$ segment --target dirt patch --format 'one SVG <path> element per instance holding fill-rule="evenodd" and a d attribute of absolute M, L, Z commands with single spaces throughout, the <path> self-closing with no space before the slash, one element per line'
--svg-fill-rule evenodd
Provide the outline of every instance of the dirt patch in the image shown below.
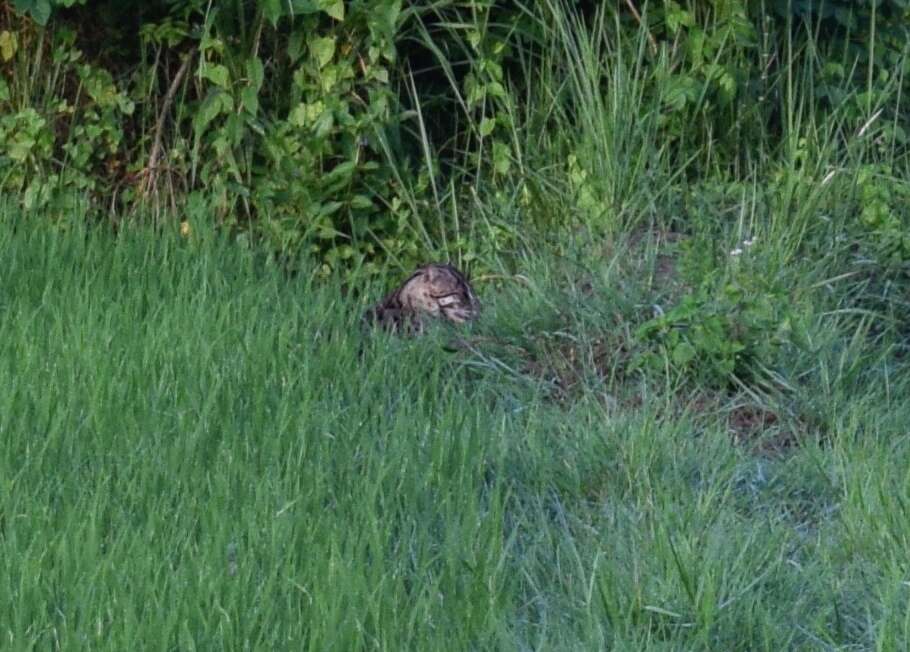
<path fill-rule="evenodd" d="M 727 415 L 727 425 L 733 439 L 738 444 L 750 447 L 755 454 L 767 456 L 776 456 L 784 454 L 796 446 L 798 442 L 797 435 L 777 413 L 767 408 L 754 405 L 739 405 L 730 410 Z"/>
<path fill-rule="evenodd" d="M 520 367 L 522 373 L 544 383 L 549 389 L 551 398 L 560 403 L 567 403 L 578 399 L 594 385 L 601 386 L 607 392 L 620 380 L 629 364 L 632 356 L 630 349 L 623 339 L 603 333 L 599 334 L 578 335 L 565 331 L 541 333 L 534 337 L 520 351 L 523 362 Z"/>
<path fill-rule="evenodd" d="M 770 407 L 758 404 L 741 396 L 734 396 L 721 392 L 700 392 L 685 399 L 680 399 L 681 409 L 691 415 L 697 424 L 704 427 L 712 427 L 719 423 L 725 428 L 734 444 L 749 449 L 753 454 L 763 456 L 781 456 L 798 446 L 802 428 Z"/>

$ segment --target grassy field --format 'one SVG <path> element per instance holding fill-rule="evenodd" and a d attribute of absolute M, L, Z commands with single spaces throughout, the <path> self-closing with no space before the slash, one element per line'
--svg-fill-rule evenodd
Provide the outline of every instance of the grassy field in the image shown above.
<path fill-rule="evenodd" d="M 135 16 L 119 4 L 62 1 L 3 4 L 0 73 L 0 650 L 710 650 L 909 650 L 910 634 L 910 153 L 906 105 L 908 59 L 897 2 L 855 3 L 858 32 L 830 22 L 854 17 L 846 3 L 571 2 L 154 2 Z M 419 261 L 449 260 L 473 275 L 483 308 L 480 320 L 459 331 L 441 324 L 414 340 L 364 331 L 359 316 Z M 12 11 L 55 7 L 46 30 Z"/>
<path fill-rule="evenodd" d="M 903 650 L 910 646 L 910 494 L 907 379 L 882 343 L 874 356 L 820 321 L 811 327 L 813 366 L 789 353 L 790 409 L 760 403 L 754 391 L 685 391 L 670 374 L 623 371 L 624 332 L 655 295 L 647 279 L 663 267 L 652 241 L 628 267 L 630 242 L 602 258 L 592 277 L 572 284 L 576 268 L 557 258 L 526 260 L 521 281 L 479 284 L 486 313 L 455 352 L 448 330 L 412 341 L 362 336 L 357 319 L 367 298 L 355 299 L 333 282 L 312 282 L 305 273 L 289 278 L 267 260 L 213 238 L 188 239 L 137 229 L 118 234 L 41 224 L 6 214 L 0 235 L 0 619 L 0 646 L 5 649 L 118 650 L 132 649 L 633 650 Z"/>

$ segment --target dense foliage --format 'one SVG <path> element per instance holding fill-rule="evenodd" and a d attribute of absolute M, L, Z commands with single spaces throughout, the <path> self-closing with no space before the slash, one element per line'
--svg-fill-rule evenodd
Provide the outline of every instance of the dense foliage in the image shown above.
<path fill-rule="evenodd" d="M 514 135 L 520 129 L 546 130 L 553 118 L 513 99 L 532 93 L 544 67 L 556 76 L 567 72 L 547 49 L 559 27 L 554 15 L 575 15 L 574 30 L 602 29 L 607 37 L 599 57 L 628 57 L 646 68 L 639 90 L 658 114 L 634 117 L 653 125 L 653 136 L 691 179 L 715 175 L 743 177 L 775 156 L 779 141 L 797 142 L 800 128 L 784 107 L 811 100 L 839 119 L 843 128 L 855 128 L 872 115 L 879 115 L 881 148 L 906 145 L 906 119 L 888 100 L 906 89 L 907 2 L 691 2 L 620 3 L 604 8 L 593 2 L 521 4 L 495 1 L 403 3 L 399 0 L 269 0 L 245 1 L 159 0 L 136 5 L 108 0 L 15 0 L 2 6 L 0 30 L 0 181 L 3 191 L 21 196 L 24 207 L 67 210 L 88 199 L 92 213 L 120 219 L 142 208 L 178 210 L 187 201 L 205 202 L 213 219 L 268 238 L 274 249 L 291 254 L 305 248 L 318 253 L 329 268 L 360 263 L 385 255 L 407 259 L 452 239 L 461 256 L 477 257 L 487 245 L 466 243 L 446 201 L 490 188 L 489 180 L 522 193 L 525 206 L 537 203 L 531 170 L 553 160 L 553 152 L 521 151 Z M 579 143 L 554 173 L 595 204 L 613 203 L 622 189 L 589 159 L 598 155 L 591 143 Z M 493 247 L 508 243 L 514 224 L 485 229 Z M 586 119 L 570 97 L 555 108 L 568 120 Z M 794 88 L 796 70 L 811 67 L 812 92 Z M 585 169 L 598 175 L 593 188 L 577 187 Z M 565 55 L 584 56 L 569 33 Z M 798 142 L 808 157 L 817 143 Z"/>

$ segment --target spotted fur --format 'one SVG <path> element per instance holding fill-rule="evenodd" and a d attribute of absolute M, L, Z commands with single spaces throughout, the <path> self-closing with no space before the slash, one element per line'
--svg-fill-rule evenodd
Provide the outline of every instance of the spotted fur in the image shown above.
<path fill-rule="evenodd" d="M 365 313 L 364 318 L 365 323 L 403 334 L 416 334 L 422 332 L 426 318 L 440 318 L 452 323 L 462 323 L 475 319 L 479 312 L 480 304 L 470 284 L 463 274 L 450 264 L 428 264 L 417 269 L 404 283 Z"/>

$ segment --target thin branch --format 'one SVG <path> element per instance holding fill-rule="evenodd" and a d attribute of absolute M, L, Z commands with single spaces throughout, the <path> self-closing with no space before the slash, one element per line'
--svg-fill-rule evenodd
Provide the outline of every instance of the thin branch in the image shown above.
<path fill-rule="evenodd" d="M 653 55 L 656 55 L 658 51 L 658 46 L 656 40 L 644 24 L 641 15 L 635 6 L 632 0 L 625 0 L 626 5 L 640 26 L 644 29 L 649 41 Z"/>
<path fill-rule="evenodd" d="M 155 134 L 149 156 L 149 161 L 145 172 L 146 178 L 140 191 L 142 194 L 154 191 L 157 181 L 157 174 L 161 155 L 163 131 L 167 115 L 190 64 L 194 57 L 194 53 L 190 53 L 184 60 L 171 83 L 163 101 L 155 127 Z"/>

